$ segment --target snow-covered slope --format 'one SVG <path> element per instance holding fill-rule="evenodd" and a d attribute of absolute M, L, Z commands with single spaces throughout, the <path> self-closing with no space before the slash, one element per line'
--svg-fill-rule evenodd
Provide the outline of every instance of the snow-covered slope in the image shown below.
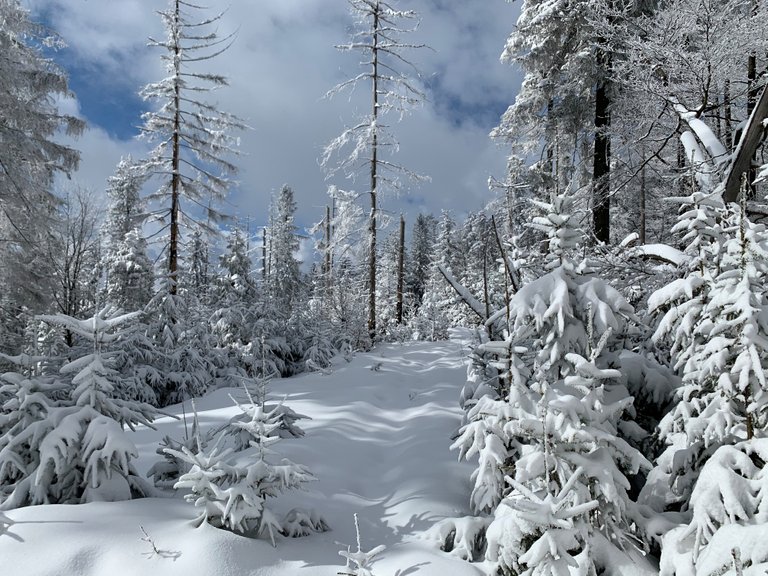
<path fill-rule="evenodd" d="M 358 355 L 350 364 L 338 363 L 331 374 L 311 374 L 272 382 L 271 397 L 287 397 L 286 405 L 313 419 L 298 422 L 306 430 L 306 438 L 285 440 L 276 447 L 283 456 L 309 467 L 317 479 L 306 492 L 286 493 L 272 505 L 278 513 L 295 507 L 314 508 L 328 522 L 332 531 L 297 539 L 280 538 L 275 549 L 267 541 L 247 539 L 206 525 L 198 529 L 191 525 L 198 511 L 178 497 L 70 506 L 38 506 L 7 512 L 13 523 L 3 531 L 0 517 L 0 573 L 4 576 L 193 576 L 277 576 L 337 574 L 344 562 L 337 552 L 348 545 L 355 549 L 354 512 L 359 514 L 363 550 L 383 544 L 387 547 L 372 566 L 376 576 L 465 576 L 479 574 L 476 568 L 445 555 L 420 538 L 421 533 L 442 518 L 466 514 L 471 466 L 458 463 L 448 447 L 461 417 L 456 401 L 465 375 L 460 343 L 456 342 L 380 346 L 374 353 Z M 197 401 L 201 427 L 218 426 L 239 412 L 228 395 L 241 399 L 242 391 L 233 389 L 217 391 Z M 164 417 L 157 422 L 157 431 L 141 429 L 133 436 L 142 454 L 137 466 L 143 474 L 156 459 L 157 440 L 168 434 L 179 439 L 183 434 L 183 422 Z M 170 411 L 181 415 L 181 405 Z"/>

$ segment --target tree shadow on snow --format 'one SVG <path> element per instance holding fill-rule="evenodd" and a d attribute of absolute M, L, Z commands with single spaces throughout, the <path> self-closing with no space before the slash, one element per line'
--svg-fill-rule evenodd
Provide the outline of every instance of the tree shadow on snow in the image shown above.
<path fill-rule="evenodd" d="M 403 570 L 398 569 L 394 576 L 409 576 L 418 572 L 421 567 L 427 566 L 431 564 L 430 562 L 421 562 L 410 567 Z"/>

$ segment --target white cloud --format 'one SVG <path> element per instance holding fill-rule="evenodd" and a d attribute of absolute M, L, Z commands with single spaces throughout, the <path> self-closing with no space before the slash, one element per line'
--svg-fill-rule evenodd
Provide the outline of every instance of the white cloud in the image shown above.
<path fill-rule="evenodd" d="M 358 55 L 341 54 L 332 47 L 346 41 L 350 25 L 346 2 L 325 0 L 209 0 L 209 6 L 228 8 L 219 31 L 223 34 L 237 29 L 237 39 L 229 51 L 210 63 L 230 78 L 231 85 L 214 94 L 221 109 L 241 115 L 254 129 L 242 135 L 241 184 L 230 199 L 235 213 L 263 222 L 271 193 L 287 182 L 294 188 L 299 206 L 298 221 L 307 225 L 320 218 L 328 183 L 350 187 L 344 180 L 326 181 L 317 161 L 325 144 L 355 120 L 357 102 L 364 107 L 368 97 L 323 99 L 323 94 L 339 81 L 357 72 Z M 520 8 L 501 0 L 402 0 L 402 6 L 420 11 L 423 23 L 413 40 L 430 44 L 434 49 L 413 56 L 438 93 L 395 128 L 401 145 L 398 161 L 433 178 L 407 197 L 385 199 L 383 208 L 392 213 L 405 212 L 412 222 L 419 210 L 436 212 L 445 207 L 460 213 L 481 208 L 490 197 L 486 184 L 489 173 L 503 174 L 505 153 L 486 137 L 491 126 L 476 123 L 476 112 L 511 103 L 518 84 L 512 69 L 499 63 L 498 57 Z M 102 81 L 135 93 L 147 82 L 158 80 L 163 72 L 158 51 L 146 47 L 147 36 L 163 34 L 156 10 L 165 7 L 165 0 L 28 0 L 27 5 L 46 18 L 70 46 L 67 61 L 76 61 L 79 69 L 102 75 Z M 109 119 L 101 119 L 77 143 L 83 154 L 82 168 L 76 178 L 97 190 L 101 188 L 122 153 L 140 154 L 145 145 L 110 137 Z M 473 111 L 469 121 L 462 122 L 461 111 Z"/>

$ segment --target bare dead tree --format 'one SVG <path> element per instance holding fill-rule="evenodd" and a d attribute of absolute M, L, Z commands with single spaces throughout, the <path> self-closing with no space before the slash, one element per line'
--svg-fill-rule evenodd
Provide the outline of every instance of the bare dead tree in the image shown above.
<path fill-rule="evenodd" d="M 392 3 L 385 0 L 349 0 L 351 11 L 357 21 L 358 29 L 347 44 L 337 46 L 339 50 L 363 53 L 361 65 L 366 69 L 354 77 L 339 84 L 328 92 L 328 96 L 363 85 L 370 86 L 371 100 L 370 112 L 328 144 L 323 152 L 322 163 L 330 176 L 341 170 L 351 179 L 364 171 L 369 177 L 370 212 L 368 218 L 368 331 L 373 338 L 376 331 L 376 305 L 377 233 L 380 194 L 386 189 L 399 191 L 402 178 L 419 181 L 425 178 L 391 160 L 391 155 L 397 151 L 398 145 L 387 119 L 393 116 L 400 120 L 413 108 L 424 100 L 424 93 L 415 80 L 419 77 L 418 71 L 406 54 L 411 50 L 425 47 L 425 45 L 405 42 L 402 37 L 417 30 L 419 20 L 415 11 L 395 9 Z M 334 166 L 330 163 L 337 158 L 341 158 Z"/>
<path fill-rule="evenodd" d="M 148 198 L 156 207 L 152 215 L 162 223 L 162 229 L 168 231 L 167 253 L 168 259 L 169 291 L 175 295 L 176 289 L 181 228 L 184 224 L 212 231 L 211 224 L 222 220 L 222 215 L 211 203 L 225 198 L 237 167 L 227 158 L 238 153 L 232 131 L 246 129 L 246 124 L 234 115 L 222 112 L 202 98 L 204 94 L 228 84 L 224 76 L 210 72 L 193 70 L 194 66 L 213 59 L 231 47 L 234 35 L 219 37 L 211 28 L 221 20 L 223 12 L 209 18 L 193 18 L 192 13 L 202 8 L 184 0 L 170 0 L 169 7 L 158 12 L 166 27 L 166 39 L 150 39 L 149 44 L 165 51 L 162 57 L 169 75 L 159 82 L 149 84 L 140 92 L 144 99 L 157 102 L 160 107 L 143 115 L 142 136 L 158 144 L 146 162 L 149 173 L 161 181 L 158 190 Z"/>

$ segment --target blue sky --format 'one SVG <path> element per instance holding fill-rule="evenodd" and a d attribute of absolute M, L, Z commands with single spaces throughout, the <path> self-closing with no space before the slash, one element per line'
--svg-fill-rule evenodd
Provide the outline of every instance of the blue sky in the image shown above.
<path fill-rule="evenodd" d="M 229 51 L 210 63 L 216 71 L 228 75 L 231 85 L 214 94 L 220 108 L 244 118 L 254 129 L 241 134 L 240 183 L 224 210 L 262 224 L 271 195 L 287 182 L 294 188 L 299 206 L 298 220 L 305 226 L 320 219 L 329 183 L 348 189 L 364 186 L 338 177 L 328 181 L 318 162 L 325 144 L 365 111 L 367 94 L 322 98 L 336 83 L 357 73 L 359 56 L 337 52 L 333 45 L 346 42 L 351 23 L 346 0 L 208 0 L 209 13 L 228 8 L 219 30 L 225 34 L 237 29 L 237 39 Z M 515 23 L 520 4 L 497 0 L 399 0 L 398 7 L 416 9 L 422 17 L 421 28 L 409 39 L 432 46 L 412 56 L 423 74 L 429 100 L 394 128 L 401 146 L 397 160 L 417 172 L 428 175 L 433 179 L 399 198 L 383 198 L 384 209 L 393 215 L 403 211 L 411 222 L 419 211 L 438 212 L 444 207 L 460 214 L 481 208 L 492 196 L 486 185 L 489 175 L 503 176 L 506 151 L 486 137 L 506 107 L 511 104 L 519 84 L 519 73 L 498 61 L 506 38 Z M 91 129 L 74 144 L 83 152 L 82 165 L 74 180 L 98 193 L 122 154 L 145 155 L 148 145 L 135 139 L 145 103 L 136 95 L 143 85 L 164 77 L 159 50 L 146 47 L 147 38 L 164 34 L 156 10 L 166 6 L 166 0 L 25 0 L 27 6 L 59 32 L 68 46 L 54 56 L 68 71 L 77 100 L 62 105 L 87 119 Z"/>

